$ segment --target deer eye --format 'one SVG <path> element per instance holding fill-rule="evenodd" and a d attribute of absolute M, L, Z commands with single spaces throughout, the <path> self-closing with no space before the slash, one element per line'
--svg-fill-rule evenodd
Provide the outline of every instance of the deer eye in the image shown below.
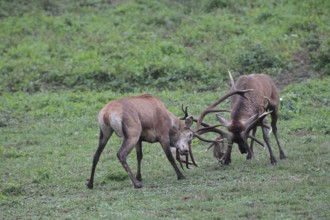
<path fill-rule="evenodd" d="M 188 136 L 189 138 L 193 138 L 193 134 L 191 133 L 189 133 Z"/>

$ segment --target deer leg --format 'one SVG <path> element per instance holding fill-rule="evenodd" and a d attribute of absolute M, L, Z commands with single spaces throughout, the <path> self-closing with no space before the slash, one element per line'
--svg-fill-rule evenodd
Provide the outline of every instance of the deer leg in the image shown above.
<path fill-rule="evenodd" d="M 228 144 L 227 149 L 225 153 L 220 160 L 220 162 L 224 165 L 229 165 L 231 162 L 231 155 L 232 147 L 232 143 L 228 141 Z"/>
<path fill-rule="evenodd" d="M 286 159 L 286 156 L 280 144 L 277 133 L 277 121 L 279 113 L 278 112 L 278 107 L 274 107 L 273 110 L 273 112 L 271 114 L 271 127 L 273 131 L 275 137 L 279 150 L 280 155 L 280 159 Z"/>
<path fill-rule="evenodd" d="M 184 170 L 184 167 L 183 167 L 181 158 L 179 153 L 179 149 L 176 148 L 176 159 L 179 163 L 182 169 Z"/>
<path fill-rule="evenodd" d="M 138 138 L 131 138 L 125 137 L 123 143 L 121 147 L 117 153 L 117 157 L 126 171 L 132 182 L 135 188 L 142 188 L 143 186 L 141 182 L 134 176 L 126 160 L 128 155 L 134 147 L 138 142 L 139 141 Z"/>
<path fill-rule="evenodd" d="M 141 140 L 139 141 L 138 142 L 135 147 L 136 148 L 137 160 L 138 164 L 137 165 L 137 170 L 136 179 L 140 181 L 142 181 L 141 172 L 141 162 L 143 157 L 142 146 L 142 142 Z"/>
<path fill-rule="evenodd" d="M 271 164 L 274 165 L 276 165 L 277 162 L 276 159 L 273 154 L 272 150 L 270 146 L 270 142 L 269 135 L 267 131 L 267 128 L 263 127 L 262 126 L 263 138 L 266 143 L 267 147 L 269 151 Z"/>
<path fill-rule="evenodd" d="M 286 156 L 281 146 L 278 138 L 277 131 L 276 120 L 272 120 L 271 125 L 273 132 L 274 135 L 278 146 L 280 155 L 280 159 L 286 159 Z"/>
<path fill-rule="evenodd" d="M 95 171 L 100 156 L 113 132 L 114 131 L 110 129 L 109 131 L 103 132 L 100 128 L 99 141 L 99 145 L 97 150 L 94 155 L 93 159 L 93 163 L 92 167 L 91 174 L 90 178 L 86 184 L 88 188 L 92 189 L 93 187 L 93 183 Z"/>
<path fill-rule="evenodd" d="M 170 144 L 166 141 L 162 141 L 161 144 L 164 151 L 169 162 L 170 162 L 174 169 L 177 175 L 178 180 L 185 179 L 185 177 L 181 172 L 178 167 L 172 154 L 170 148 Z"/>
<path fill-rule="evenodd" d="M 250 151 L 249 149 L 248 152 L 246 159 L 252 159 L 254 155 L 253 148 L 254 143 L 254 139 L 251 139 L 250 147 Z M 252 135 L 254 138 L 257 130 L 257 127 L 254 127 L 252 130 Z"/>

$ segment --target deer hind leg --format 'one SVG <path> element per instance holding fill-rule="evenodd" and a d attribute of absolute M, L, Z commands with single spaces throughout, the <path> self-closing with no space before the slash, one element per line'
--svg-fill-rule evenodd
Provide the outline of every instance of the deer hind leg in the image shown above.
<path fill-rule="evenodd" d="M 142 188 L 143 186 L 141 182 L 134 176 L 126 160 L 128 155 L 134 147 L 138 142 L 139 141 L 139 137 L 129 137 L 131 138 L 125 137 L 123 143 L 121 147 L 117 153 L 117 157 L 126 171 L 132 182 L 135 188 Z"/>
<path fill-rule="evenodd" d="M 136 179 L 140 181 L 142 181 L 141 170 L 141 162 L 143 157 L 142 146 L 142 142 L 141 140 L 139 141 L 138 142 L 135 147 L 136 148 L 137 162 L 138 162 L 137 166 L 137 170 Z"/>
<path fill-rule="evenodd" d="M 276 159 L 273 154 L 272 150 L 270 146 L 270 142 L 269 135 L 267 129 L 267 128 L 262 126 L 263 138 L 266 143 L 267 147 L 269 151 L 271 164 L 274 165 L 276 165 L 277 162 Z"/>
<path fill-rule="evenodd" d="M 286 159 L 286 156 L 281 146 L 280 142 L 278 138 L 277 127 L 278 112 L 278 108 L 274 108 L 272 113 L 271 116 L 272 121 L 271 122 L 271 126 L 277 143 L 279 150 L 280 155 L 280 159 Z"/>
<path fill-rule="evenodd" d="M 93 187 L 93 183 L 95 171 L 100 156 L 105 147 L 113 132 L 114 131 L 110 128 L 105 128 L 107 129 L 100 129 L 99 138 L 99 143 L 98 148 L 95 153 L 93 158 L 93 162 L 92 167 L 91 174 L 90 178 L 86 184 L 88 188 L 92 189 Z"/>
<path fill-rule="evenodd" d="M 170 162 L 174 169 L 177 175 L 178 180 L 185 179 L 185 176 L 182 174 L 177 165 L 175 162 L 175 160 L 170 149 L 170 143 L 169 145 L 168 141 L 161 141 L 161 145 L 164 151 L 169 162 Z"/>

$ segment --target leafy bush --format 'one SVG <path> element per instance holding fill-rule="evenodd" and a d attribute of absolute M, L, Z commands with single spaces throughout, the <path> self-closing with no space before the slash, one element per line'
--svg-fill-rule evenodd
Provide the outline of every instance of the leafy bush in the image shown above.
<path fill-rule="evenodd" d="M 324 42 L 324 46 L 320 47 L 316 52 L 312 54 L 312 62 L 313 66 L 317 72 L 318 71 L 321 75 L 330 75 L 330 41 L 329 41 L 325 43 Z"/>
<path fill-rule="evenodd" d="M 240 72 L 246 73 L 257 72 L 262 72 L 268 69 L 275 68 L 279 68 L 283 67 L 283 63 L 279 57 L 275 55 L 269 50 L 268 50 L 261 44 L 255 44 L 249 49 L 244 53 L 239 55 L 238 59 L 238 63 Z"/>

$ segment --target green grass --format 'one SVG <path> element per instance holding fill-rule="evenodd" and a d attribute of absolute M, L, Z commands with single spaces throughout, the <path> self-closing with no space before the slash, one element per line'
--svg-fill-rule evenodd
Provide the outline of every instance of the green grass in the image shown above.
<path fill-rule="evenodd" d="M 329 91 L 330 55 L 330 3 L 326 0 L 294 0 L 246 1 L 216 0 L 202 1 L 180 0 L 163 0 L 159 1 L 139 0 L 122 1 L 96 0 L 59 1 L 39 0 L 31 1 L 14 0 L 0 2 L 0 219 L 227 219 L 330 219 L 330 193 L 329 183 L 330 131 Z M 178 116 L 182 115 L 181 104 L 188 105 L 190 113 L 196 116 L 228 89 L 226 77 L 228 69 L 232 71 L 236 80 L 239 74 L 248 74 L 252 72 L 263 72 L 271 75 L 282 89 L 281 114 L 278 126 L 280 139 L 288 159 L 271 166 L 268 151 L 255 146 L 255 160 L 247 161 L 234 146 L 231 165 L 227 167 L 220 166 L 205 144 L 197 140 L 193 141 L 194 154 L 199 166 L 185 171 L 186 180 L 178 181 L 159 144 L 145 144 L 142 171 L 144 188 L 136 190 L 116 157 L 121 142 L 119 138 L 113 136 L 101 157 L 96 172 L 94 190 L 88 190 L 84 183 L 89 178 L 93 155 L 98 145 L 98 126 L 96 122 L 96 114 L 109 100 L 148 91 L 161 98 L 170 111 Z M 133 150 L 128 161 L 133 171 L 136 170 L 136 156 Z M 273 136 L 271 144 L 278 160 L 278 152 Z M 209 122 L 215 123 L 214 118 L 208 117 Z M 228 102 L 223 107 L 228 109 Z"/>
<path fill-rule="evenodd" d="M 224 0 L 196 1 L 167 0 L 157 1 L 142 0 L 122 1 L 101 1 L 87 0 L 71 1 L 63 0 L 55 2 L 41 0 L 29 1 L 15 0 L 0 2 L 0 93 L 21 91 L 30 93 L 60 89 L 81 90 L 109 89 L 123 92 L 144 91 L 148 89 L 178 89 L 190 91 L 209 91 L 217 88 L 227 75 L 227 69 L 244 74 L 252 72 L 266 72 L 272 75 L 290 74 L 293 67 L 302 63 L 297 54 L 304 54 L 304 61 L 318 72 L 311 72 L 310 76 L 329 75 L 329 40 L 330 6 L 327 0 L 296 0 L 292 1 L 280 0 L 263 1 L 245 0 L 234 1 Z"/>
<path fill-rule="evenodd" d="M 278 125 L 281 139 L 288 160 L 279 160 L 275 139 L 271 136 L 272 146 L 278 161 L 276 166 L 271 166 L 268 152 L 259 146 L 255 147 L 255 160 L 248 161 L 234 147 L 231 166 L 221 167 L 210 151 L 206 151 L 207 145 L 197 140 L 193 141 L 194 154 L 199 166 L 185 171 L 186 180 L 178 181 L 173 169 L 167 160 L 159 144 L 145 144 L 142 166 L 143 189 L 134 189 L 130 180 L 115 155 L 120 145 L 120 138 L 113 137 L 103 153 L 96 170 L 95 185 L 93 190 L 86 189 L 85 182 L 89 177 L 92 160 L 98 141 L 98 127 L 96 121 L 96 116 L 99 110 L 108 100 L 134 94 L 122 94 L 110 92 L 61 92 L 57 94 L 50 92 L 38 93 L 31 95 L 20 93 L 0 95 L 0 113 L 0 217 L 4 219 L 34 219 L 38 218 L 55 219 L 151 219 L 159 218 L 174 219 L 329 219 L 330 215 L 329 168 L 330 145 L 329 128 L 329 77 L 286 87 L 282 93 L 282 115 Z M 151 92 L 160 97 L 169 109 L 178 116 L 182 115 L 180 108 L 181 104 L 188 104 L 192 114 L 196 116 L 223 92 L 203 93 L 196 94 L 179 91 Z M 129 163 L 134 173 L 136 169 L 135 150 L 129 156 Z"/>

